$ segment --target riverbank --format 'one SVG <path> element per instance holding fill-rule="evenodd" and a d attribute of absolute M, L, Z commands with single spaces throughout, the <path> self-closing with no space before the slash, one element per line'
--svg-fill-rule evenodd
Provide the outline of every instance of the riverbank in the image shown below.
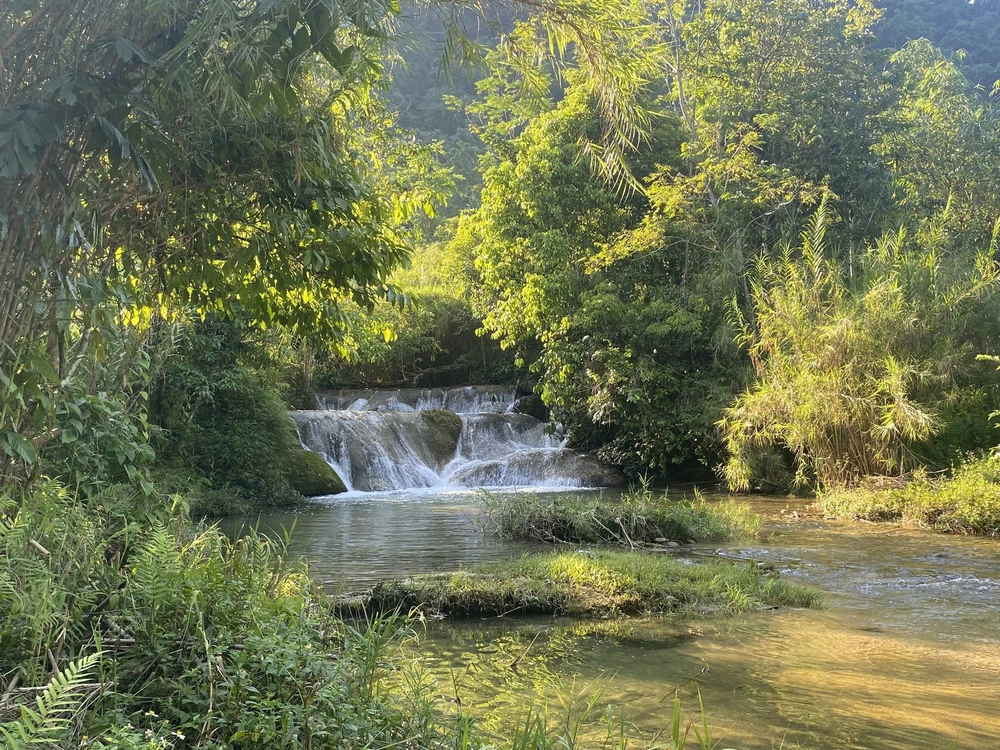
<path fill-rule="evenodd" d="M 957 468 L 952 477 L 940 478 L 920 474 L 908 480 L 889 479 L 873 480 L 861 487 L 831 491 L 821 494 L 817 500 L 824 513 L 832 517 L 858 521 L 907 523 L 942 532 L 990 536 L 1000 535 L 1000 457 L 990 456 L 968 461 Z"/>
<path fill-rule="evenodd" d="M 696 489 L 693 499 L 676 499 L 644 487 L 611 498 L 601 494 L 564 494 L 545 497 L 520 493 L 482 493 L 486 517 L 485 527 L 488 532 L 505 539 L 538 541 L 547 543 L 608 544 L 630 547 L 645 545 L 717 542 L 753 537 L 759 529 L 760 520 L 745 503 L 730 501 L 708 502 Z"/>
<path fill-rule="evenodd" d="M 752 563 L 746 565 L 715 561 L 700 563 L 674 559 L 667 553 L 584 550 L 530 554 L 513 561 L 496 561 L 464 571 L 380 582 L 365 593 L 342 599 L 343 611 L 357 613 L 378 613 L 419 608 L 429 615 L 447 617 L 538 615 L 606 616 L 690 612 L 744 612 L 764 608 L 818 606 L 821 600 L 819 592 L 783 580 L 772 569 Z"/>

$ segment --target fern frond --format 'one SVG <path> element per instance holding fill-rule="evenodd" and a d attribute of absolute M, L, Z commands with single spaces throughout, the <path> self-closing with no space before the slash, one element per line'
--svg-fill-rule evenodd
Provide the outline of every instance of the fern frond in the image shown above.
<path fill-rule="evenodd" d="M 35 701 L 34 708 L 24 705 L 20 706 L 20 715 L 16 720 L 0 724 L 0 736 L 4 741 L 4 747 L 10 750 L 23 750 L 44 745 L 56 745 L 68 735 L 76 715 L 81 709 L 87 694 L 85 686 L 90 681 L 100 658 L 100 653 L 95 653 L 72 662 L 55 675 Z"/>

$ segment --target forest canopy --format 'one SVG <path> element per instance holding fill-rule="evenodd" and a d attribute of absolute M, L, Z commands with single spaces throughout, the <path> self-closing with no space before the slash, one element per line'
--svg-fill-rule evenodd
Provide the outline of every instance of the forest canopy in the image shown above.
<path fill-rule="evenodd" d="M 595 451 L 635 476 L 718 470 L 739 454 L 741 487 L 823 482 L 818 466 L 857 459 L 818 447 L 844 431 L 855 439 L 877 427 L 893 458 L 844 468 L 841 477 L 935 465 L 990 444 L 990 430 L 955 427 L 973 403 L 985 419 L 996 404 L 992 375 L 975 357 L 995 348 L 993 241 L 998 202 L 1000 122 L 982 35 L 995 25 L 992 4 L 851 3 L 768 0 L 700 3 L 411 3 L 299 1 L 266 3 L 22 3 L 3 10 L 3 99 L 0 103 L 0 167 L 4 426 L 0 433 L 6 482 L 39 476 L 46 452 L 85 462 L 62 476 L 140 476 L 161 433 L 180 439 L 150 390 L 173 353 L 191 351 L 191 341 L 242 340 L 233 365 L 264 373 L 289 403 L 301 403 L 316 386 L 511 381 L 531 382 L 577 448 Z M 805 376 L 816 361 L 763 343 L 771 310 L 793 279 L 819 298 L 838 288 L 807 320 L 822 328 L 841 315 L 861 332 L 863 300 L 882 284 L 903 289 L 896 303 L 913 313 L 948 304 L 951 318 L 927 320 L 920 336 L 900 314 L 884 362 L 864 364 L 872 379 L 842 390 L 870 405 L 875 423 L 814 423 L 824 438 L 804 442 L 783 429 L 743 429 L 752 394 Z M 925 417 L 919 429 L 903 429 L 875 406 L 890 393 Z M 92 443 L 96 429 L 108 444 L 100 458 L 66 446 Z M 204 374 L 192 376 L 183 401 L 197 411 Z M 792 275 L 811 252 L 827 272 Z M 822 213 L 823 243 L 804 240 Z M 217 338 L 213 321 L 228 321 L 236 333 Z M 185 455 L 186 448 L 161 444 L 161 455 Z"/>

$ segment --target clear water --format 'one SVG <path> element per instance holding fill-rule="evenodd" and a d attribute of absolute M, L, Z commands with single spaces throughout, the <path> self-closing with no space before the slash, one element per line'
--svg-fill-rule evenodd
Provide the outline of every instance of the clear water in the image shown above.
<path fill-rule="evenodd" d="M 826 522 L 810 512 L 802 501 L 755 498 L 751 502 L 766 519 L 764 537 L 749 544 L 686 548 L 685 554 L 731 556 L 773 561 L 785 575 L 828 592 L 823 610 L 764 612 L 735 618 L 577 621 L 560 618 L 509 619 L 429 624 L 422 645 L 430 673 L 446 697 L 458 693 L 465 707 L 482 716 L 484 727 L 502 733 L 529 702 L 603 690 L 600 703 L 621 706 L 636 729 L 649 738 L 669 724 L 674 690 L 678 689 L 686 710 L 695 712 L 699 690 L 720 748 L 821 748 L 825 750 L 939 748 L 1000 749 L 1000 541 L 947 536 L 905 528 Z M 312 559 L 314 575 L 333 589 L 355 589 L 382 577 L 457 569 L 484 560 L 519 555 L 526 549 L 482 536 L 475 494 L 422 492 L 356 496 L 322 502 L 294 514 L 276 514 L 260 519 L 264 530 L 295 525 L 292 547 Z"/>

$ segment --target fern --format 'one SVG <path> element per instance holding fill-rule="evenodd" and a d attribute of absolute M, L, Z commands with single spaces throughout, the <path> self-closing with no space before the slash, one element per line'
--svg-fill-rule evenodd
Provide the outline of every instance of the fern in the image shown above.
<path fill-rule="evenodd" d="M 35 701 L 34 707 L 20 705 L 20 716 L 13 721 L 0 724 L 0 735 L 7 750 L 24 750 L 45 745 L 54 745 L 67 738 L 71 730 L 75 716 L 81 711 L 86 695 L 85 685 L 89 682 L 100 657 L 100 653 L 95 653 L 72 662 L 64 669 L 55 675 Z"/>

